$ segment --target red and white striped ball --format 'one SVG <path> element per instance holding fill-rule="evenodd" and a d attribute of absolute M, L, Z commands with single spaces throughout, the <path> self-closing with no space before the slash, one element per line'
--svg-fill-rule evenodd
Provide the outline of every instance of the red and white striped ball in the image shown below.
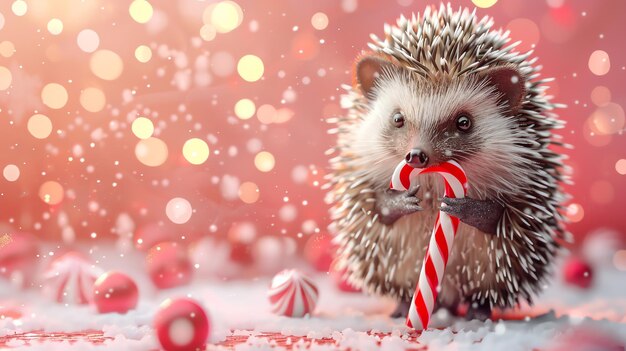
<path fill-rule="evenodd" d="M 290 317 L 302 317 L 313 312 L 316 306 L 318 298 L 318 289 L 315 283 L 311 279 L 295 269 L 286 269 L 275 275 L 272 279 L 268 295 L 271 305 L 271 309 L 273 313 Z"/>
<path fill-rule="evenodd" d="M 204 310 L 196 301 L 186 298 L 174 299 L 168 299 L 163 302 L 155 316 L 154 325 L 159 342 L 165 351 L 187 351 L 204 350 L 206 342 L 210 332 L 210 322 L 208 317 Z"/>
<path fill-rule="evenodd" d="M 103 271 L 92 262 L 89 258 L 78 252 L 71 251 L 53 260 L 44 274 L 44 293 L 51 298 L 59 303 L 74 304 L 87 304 L 93 302 L 93 297 L 92 292 L 94 283 Z"/>

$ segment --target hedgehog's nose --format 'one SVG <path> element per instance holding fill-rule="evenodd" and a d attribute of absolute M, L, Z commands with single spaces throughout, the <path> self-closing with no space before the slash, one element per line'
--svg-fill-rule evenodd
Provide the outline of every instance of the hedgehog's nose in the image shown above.
<path fill-rule="evenodd" d="M 413 149 L 405 156 L 406 163 L 415 168 L 423 168 L 427 166 L 429 160 L 428 156 L 425 152 L 420 149 L 416 148 L 417 149 Z"/>

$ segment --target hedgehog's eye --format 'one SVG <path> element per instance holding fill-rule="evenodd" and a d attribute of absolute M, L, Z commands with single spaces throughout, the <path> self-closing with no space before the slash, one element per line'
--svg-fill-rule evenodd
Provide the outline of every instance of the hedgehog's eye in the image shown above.
<path fill-rule="evenodd" d="M 392 118 L 393 125 L 398 128 L 400 128 L 404 126 L 405 119 L 402 113 L 398 111 L 397 111 L 393 113 Z"/>
<path fill-rule="evenodd" d="M 467 115 L 463 114 L 458 116 L 456 122 L 456 126 L 459 131 L 466 132 L 470 129 L 472 125 L 472 121 L 471 120 Z"/>

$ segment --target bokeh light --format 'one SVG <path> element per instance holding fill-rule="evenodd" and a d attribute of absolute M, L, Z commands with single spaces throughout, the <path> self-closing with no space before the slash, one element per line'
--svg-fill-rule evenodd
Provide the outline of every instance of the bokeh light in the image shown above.
<path fill-rule="evenodd" d="M 154 126 L 151 120 L 145 117 L 138 117 L 132 122 L 131 129 L 133 133 L 137 138 L 144 139 L 148 139 L 153 135 L 154 131 Z"/>
<path fill-rule="evenodd" d="M 317 30 L 323 30 L 328 27 L 329 21 L 328 16 L 324 13 L 320 12 L 316 12 L 311 18 L 311 23 L 313 27 Z"/>
<path fill-rule="evenodd" d="M 206 24 L 201 27 L 200 31 L 200 35 L 203 40 L 207 41 L 211 41 L 216 38 L 217 32 L 214 26 L 210 24 Z"/>
<path fill-rule="evenodd" d="M 274 168 L 275 164 L 275 160 L 274 155 L 269 152 L 265 151 L 261 151 L 263 152 L 260 152 L 255 156 L 254 163 L 257 169 L 262 172 L 268 172 L 272 170 Z"/>
<path fill-rule="evenodd" d="M 259 107 L 256 112 L 257 114 L 257 119 L 261 122 L 265 124 L 268 124 L 273 123 L 274 120 L 276 115 L 276 110 L 272 105 L 268 104 L 264 104 Z"/>
<path fill-rule="evenodd" d="M 20 170 L 19 169 L 16 165 L 12 164 L 9 164 L 4 167 L 3 171 L 3 175 L 6 180 L 10 182 L 14 182 L 15 181 L 19 178 L 20 174 Z"/>
<path fill-rule="evenodd" d="M 237 28 L 243 22 L 243 12 L 238 4 L 233 1 L 222 1 L 212 6 L 208 7 L 206 11 L 210 11 L 210 23 L 205 20 L 207 16 L 203 16 L 206 24 L 212 24 L 216 31 L 220 33 L 227 33 Z"/>
<path fill-rule="evenodd" d="M 55 205 L 60 204 L 64 197 L 64 190 L 61 184 L 55 181 L 46 181 L 40 186 L 39 191 L 39 196 L 41 200 L 47 204 L 51 205 Z"/>
<path fill-rule="evenodd" d="M 204 140 L 197 138 L 193 138 L 188 140 L 184 143 L 182 152 L 184 157 L 190 164 L 198 165 L 204 163 L 208 159 L 209 155 L 209 148 L 207 144 Z"/>
<path fill-rule="evenodd" d="M 28 9 L 28 5 L 27 4 L 24 0 L 15 0 L 12 4 L 11 8 L 13 13 L 17 16 L 24 16 L 26 13 Z"/>
<path fill-rule="evenodd" d="M 63 23 L 60 19 L 56 18 L 52 18 L 48 23 L 47 26 L 48 31 L 53 35 L 60 35 L 63 30 Z"/>
<path fill-rule="evenodd" d="M 141 24 L 146 23 L 152 18 L 153 14 L 153 7 L 148 1 L 144 0 L 133 0 L 129 7 L 129 12 L 132 19 Z"/>
<path fill-rule="evenodd" d="M 168 148 L 166 143 L 160 139 L 153 137 L 148 137 L 150 138 L 140 140 L 137 144 L 135 148 L 135 154 L 138 160 L 143 164 L 147 166 L 153 167 L 157 167 L 162 165 L 167 160 L 168 156 Z"/>
<path fill-rule="evenodd" d="M 626 175 L 626 159 L 620 159 L 616 162 L 615 166 L 615 170 L 621 175 Z"/>
<path fill-rule="evenodd" d="M 0 90 L 4 90 L 8 89 L 11 85 L 12 81 L 12 76 L 11 71 L 7 68 L 3 66 L 0 66 Z"/>
<path fill-rule="evenodd" d="M 135 57 L 138 61 L 142 63 L 146 63 L 150 61 L 152 57 L 152 51 L 149 46 L 143 45 L 139 45 L 135 50 Z"/>
<path fill-rule="evenodd" d="M 499 0 L 472 0 L 472 3 L 476 6 L 480 8 L 487 8 L 491 7 L 496 4 L 496 2 Z"/>
<path fill-rule="evenodd" d="M 590 126 L 593 131 L 601 135 L 608 135 L 617 133 L 623 130 L 626 122 L 625 112 L 621 106 L 615 103 L 609 103 L 596 109 L 590 117 Z"/>
<path fill-rule="evenodd" d="M 44 86 L 41 92 L 41 98 L 43 103 L 47 106 L 53 109 L 59 109 L 63 108 L 66 104 L 68 100 L 68 95 L 67 91 L 63 85 L 56 83 L 49 83 Z"/>
<path fill-rule="evenodd" d="M 609 71 L 611 66 L 609 57 L 608 53 L 602 50 L 596 50 L 589 56 L 588 66 L 591 72 L 597 76 L 601 76 L 606 75 Z"/>
<path fill-rule="evenodd" d="M 92 72 L 98 77 L 104 80 L 115 80 L 122 74 L 123 68 L 123 62 L 120 56 L 116 53 L 112 51 L 103 49 L 97 51 L 92 54 L 89 65 Z"/>
<path fill-rule="evenodd" d="M 80 103 L 82 107 L 86 110 L 90 112 L 98 112 L 102 110 L 106 104 L 106 97 L 104 93 L 101 89 L 93 87 L 89 87 L 81 91 L 80 98 Z"/>
<path fill-rule="evenodd" d="M 183 224 L 189 221 L 192 215 L 193 210 L 191 204 L 187 199 L 180 197 L 175 197 L 168 201 L 166 208 L 166 215 L 173 223 L 178 224 Z"/>
<path fill-rule="evenodd" d="M 85 29 L 80 31 L 76 39 L 78 47 L 83 51 L 87 53 L 92 53 L 98 49 L 100 43 L 100 39 L 98 34 L 93 30 L 89 29 Z"/>
<path fill-rule="evenodd" d="M 244 203 L 251 204 L 257 202 L 260 196 L 259 189 L 256 183 L 250 182 L 245 182 L 240 185 L 238 192 L 239 197 Z"/>
<path fill-rule="evenodd" d="M 0 43 L 0 56 L 7 58 L 12 57 L 15 52 L 15 48 L 14 44 L 10 41 L 3 41 L 1 42 Z"/>
<path fill-rule="evenodd" d="M 591 95 L 591 99 L 593 103 L 597 106 L 603 106 L 611 102 L 611 92 L 607 87 L 603 86 L 597 86 L 592 90 Z"/>
<path fill-rule="evenodd" d="M 252 100 L 244 98 L 239 100 L 235 105 L 234 110 L 236 116 L 241 119 L 245 120 L 251 118 L 254 114 L 256 110 L 256 106 Z"/>
<path fill-rule="evenodd" d="M 46 116 L 42 114 L 35 114 L 28 119 L 27 126 L 28 130 L 32 136 L 38 139 L 44 139 L 48 137 L 51 133 L 53 128 L 51 120 Z"/>
<path fill-rule="evenodd" d="M 263 76 L 264 70 L 264 65 L 262 60 L 258 57 L 254 55 L 244 55 L 239 61 L 237 65 L 237 70 L 241 78 L 249 82 L 254 82 L 259 80 Z"/>
<path fill-rule="evenodd" d="M 581 221 L 584 217 L 584 210 L 582 206 L 580 204 L 576 203 L 571 203 L 571 204 L 567 206 L 566 213 L 567 216 L 571 222 L 575 223 Z"/>

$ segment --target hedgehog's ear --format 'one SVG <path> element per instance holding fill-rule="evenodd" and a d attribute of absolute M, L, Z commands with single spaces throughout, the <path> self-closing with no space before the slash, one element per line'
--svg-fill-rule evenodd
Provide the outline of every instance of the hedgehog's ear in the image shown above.
<path fill-rule="evenodd" d="M 511 114 L 516 114 L 522 104 L 522 101 L 526 93 L 525 80 L 519 72 L 519 71 L 514 68 L 506 66 L 500 66 L 487 69 L 479 73 L 480 77 L 487 80 L 488 84 L 493 85 L 500 94 L 500 99 L 499 101 L 507 106 Z"/>
<path fill-rule="evenodd" d="M 358 84 L 364 96 L 369 100 L 374 99 L 373 90 L 376 85 L 376 82 L 382 74 L 385 69 L 391 68 L 395 65 L 388 60 L 378 55 L 370 53 L 367 53 L 360 56 L 356 61 L 354 66 L 356 83 Z"/>

